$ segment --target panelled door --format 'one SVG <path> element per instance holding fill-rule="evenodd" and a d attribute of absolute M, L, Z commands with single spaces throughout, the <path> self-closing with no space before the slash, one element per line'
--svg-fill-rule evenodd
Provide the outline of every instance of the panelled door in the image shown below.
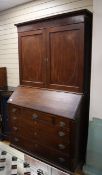
<path fill-rule="evenodd" d="M 20 65 L 20 83 L 24 85 L 28 85 L 40 87 L 43 87 L 45 83 L 46 79 L 46 74 L 45 72 L 46 70 L 44 62 L 46 57 L 45 46 L 45 41 L 44 30 L 37 30 L 33 31 L 25 32 L 19 34 L 19 46 L 20 62 L 19 67 Z"/>
<path fill-rule="evenodd" d="M 80 24 L 64 25 L 65 26 L 50 27 L 33 31 L 20 33 L 19 35 L 20 55 L 20 66 L 21 84 L 25 85 L 29 85 L 39 87 L 45 87 L 53 89 L 58 89 L 76 92 L 82 92 L 83 86 L 83 81 L 84 69 L 83 71 L 84 63 L 84 24 L 82 23 L 78 23 Z"/>
<path fill-rule="evenodd" d="M 55 89 L 59 89 L 77 92 L 82 92 L 83 86 L 83 75 L 84 57 L 83 53 L 84 51 L 84 28 L 83 24 L 72 24 L 74 25 L 69 25 L 57 27 L 49 28 L 47 31 L 47 58 L 48 56 L 47 70 L 48 74 L 47 75 L 47 87 L 50 88 Z"/>

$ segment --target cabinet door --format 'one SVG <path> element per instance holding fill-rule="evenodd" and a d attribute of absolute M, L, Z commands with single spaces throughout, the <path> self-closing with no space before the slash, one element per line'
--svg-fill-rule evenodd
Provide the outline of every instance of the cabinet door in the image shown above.
<path fill-rule="evenodd" d="M 29 85 L 34 86 L 43 87 L 45 82 L 45 67 L 44 60 L 46 56 L 45 55 L 45 47 L 44 34 L 43 30 L 35 30 L 37 31 L 33 31 L 27 32 L 19 33 L 19 45 L 20 63 L 20 80 L 21 84 L 25 85 Z"/>
<path fill-rule="evenodd" d="M 84 28 L 83 24 L 72 24 L 74 25 L 69 25 L 56 27 L 50 28 L 48 29 L 47 38 L 47 44 L 48 48 L 47 52 L 48 60 L 47 73 L 48 71 L 47 82 L 47 87 L 50 88 L 55 89 L 59 89 L 77 92 L 82 92 L 83 84 L 83 71 L 84 57 L 83 53 L 84 49 Z"/>

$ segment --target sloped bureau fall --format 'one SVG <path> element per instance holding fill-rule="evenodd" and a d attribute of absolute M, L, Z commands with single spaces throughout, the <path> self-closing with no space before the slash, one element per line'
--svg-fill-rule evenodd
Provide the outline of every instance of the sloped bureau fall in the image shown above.
<path fill-rule="evenodd" d="M 88 122 L 89 108 L 90 86 L 91 51 L 91 39 L 92 13 L 86 10 L 82 10 L 80 11 L 72 12 L 42 19 L 23 23 L 17 25 L 18 30 L 19 52 L 20 83 L 20 85 L 11 96 L 8 102 L 9 110 L 9 121 L 11 130 L 10 137 L 11 146 L 15 147 L 33 156 L 65 171 L 75 171 L 78 166 L 82 166 L 85 160 L 85 155 L 87 139 Z"/>

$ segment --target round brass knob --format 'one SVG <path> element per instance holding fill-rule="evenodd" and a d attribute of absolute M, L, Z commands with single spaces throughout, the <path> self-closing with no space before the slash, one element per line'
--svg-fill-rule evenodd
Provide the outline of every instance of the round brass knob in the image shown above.
<path fill-rule="evenodd" d="M 66 124 L 64 123 L 66 122 L 60 121 L 59 125 L 61 126 L 59 127 L 65 127 Z"/>
<path fill-rule="evenodd" d="M 13 117 L 13 120 L 16 120 L 17 118 L 18 117 Z"/>
<path fill-rule="evenodd" d="M 58 134 L 61 138 L 62 137 L 66 135 L 65 134 L 63 131 L 59 131 Z"/>
<path fill-rule="evenodd" d="M 13 108 L 12 111 L 14 113 L 18 110 L 15 108 Z"/>
<path fill-rule="evenodd" d="M 34 132 L 34 136 L 37 136 L 37 132 Z"/>
<path fill-rule="evenodd" d="M 14 138 L 14 141 L 17 142 L 20 140 L 18 138 Z"/>
<path fill-rule="evenodd" d="M 17 127 L 13 127 L 13 128 L 16 132 L 18 129 Z"/>
<path fill-rule="evenodd" d="M 66 148 L 66 146 L 62 144 L 59 144 L 58 146 L 60 150 L 62 150 Z"/>
<path fill-rule="evenodd" d="M 38 116 L 35 112 L 32 116 L 32 119 L 35 120 L 39 117 Z"/>

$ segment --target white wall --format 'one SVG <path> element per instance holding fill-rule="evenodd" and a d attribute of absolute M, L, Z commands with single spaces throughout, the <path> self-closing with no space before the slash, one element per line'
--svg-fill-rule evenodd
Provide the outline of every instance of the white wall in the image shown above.
<path fill-rule="evenodd" d="M 90 118 L 96 117 L 97 118 L 101 118 L 102 120 L 102 0 L 93 0 L 93 41 L 92 58 L 92 67 L 91 84 L 91 95 L 90 112 Z"/>
<path fill-rule="evenodd" d="M 60 13 L 82 9 L 86 8 L 90 10 L 92 10 L 92 0 L 37 0 L 30 3 L 14 8 L 4 11 L 0 13 L 0 66 L 4 66 L 7 67 L 8 81 L 8 85 L 11 86 L 17 86 L 19 83 L 19 75 L 18 56 L 18 47 L 17 30 L 14 24 L 21 22 L 27 21 L 31 20 L 48 16 Z"/>

